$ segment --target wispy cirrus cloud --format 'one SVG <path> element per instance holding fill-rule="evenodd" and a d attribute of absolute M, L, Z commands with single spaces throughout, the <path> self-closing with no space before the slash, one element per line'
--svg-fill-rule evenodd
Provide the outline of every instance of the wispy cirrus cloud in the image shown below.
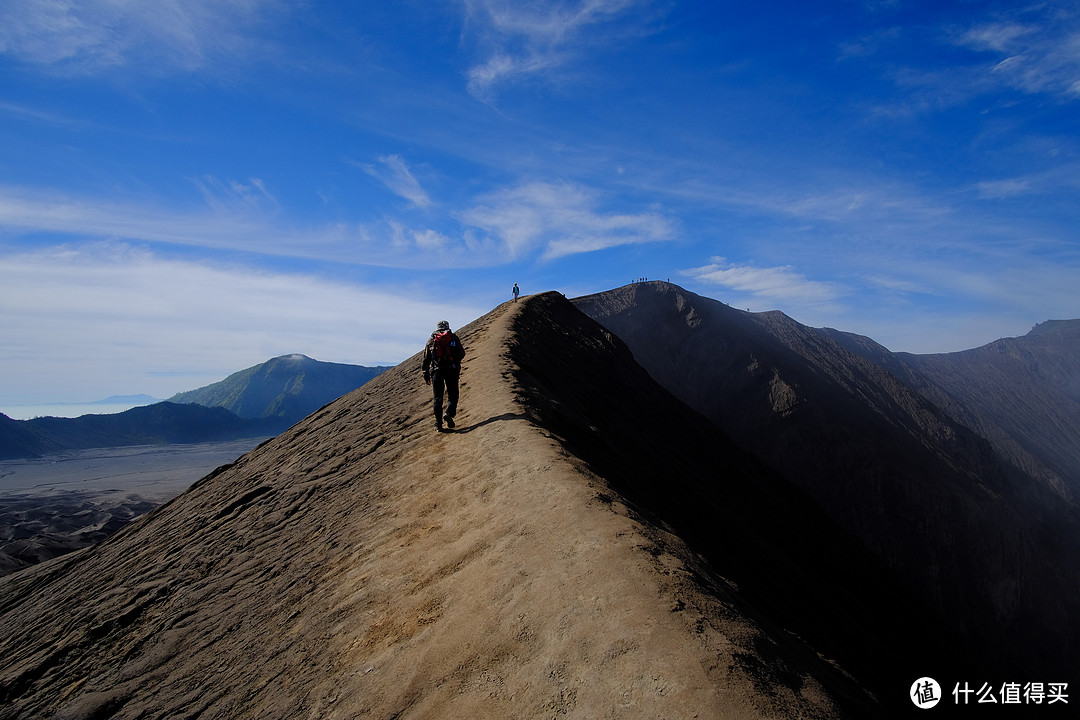
<path fill-rule="evenodd" d="M 795 270 L 792 266 L 759 267 L 731 263 L 721 257 L 713 257 L 707 265 L 685 270 L 682 274 L 704 283 L 730 290 L 739 302 L 759 302 L 765 307 L 802 307 L 835 304 L 842 293 L 834 284 L 811 280 Z"/>
<path fill-rule="evenodd" d="M 709 181 L 696 177 L 689 181 L 661 176 L 662 181 L 649 186 L 653 192 L 668 194 L 678 199 L 695 202 L 707 201 L 744 213 L 750 213 L 777 220 L 786 219 L 804 223 L 828 223 L 839 230 L 850 232 L 872 231 L 879 234 L 889 229 L 902 228 L 910 230 L 915 238 L 921 230 L 941 224 L 957 212 L 948 197 L 928 193 L 910 184 L 865 173 L 861 169 L 857 172 L 832 171 L 814 176 L 808 181 L 795 181 L 772 177 L 756 178 L 738 183 L 729 180 Z"/>
<path fill-rule="evenodd" d="M 981 52 L 993 54 L 999 58 L 981 78 L 990 87 L 1002 85 L 1031 94 L 1044 93 L 1076 97 L 1080 97 L 1080 14 L 1054 12 L 1033 22 L 998 22 L 979 25 L 969 28 L 954 39 L 956 44 Z"/>
<path fill-rule="evenodd" d="M 15 103 L 0 102 L 0 113 L 15 117 L 56 126 L 77 126 L 85 124 L 84 120 L 70 118 L 62 115 Z"/>
<path fill-rule="evenodd" d="M 205 176 L 192 181 L 203 196 L 209 207 L 220 213 L 246 213 L 252 211 L 264 211 L 280 209 L 280 204 L 261 179 L 252 177 L 247 184 L 233 180 L 222 181 L 213 176 Z"/>
<path fill-rule="evenodd" d="M 432 205 L 431 198 L 411 171 L 406 161 L 396 154 L 392 154 L 378 157 L 378 165 L 366 163 L 348 162 L 362 169 L 389 189 L 393 193 L 409 201 L 419 208 L 426 208 Z"/>
<path fill-rule="evenodd" d="M 110 0 L 21 0 L 0 5 L 0 53 L 24 63 L 62 74 L 78 76 L 93 75 L 123 67 L 141 74 L 164 74 L 209 69 L 225 57 L 245 55 L 261 42 L 256 39 L 258 29 L 269 13 L 279 10 L 278 0 L 162 0 L 158 2 L 117 2 Z"/>
<path fill-rule="evenodd" d="M 486 308 L 460 300 L 425 296 L 422 288 L 412 293 L 371 284 L 353 284 L 305 274 L 171 258 L 127 243 L 103 242 L 20 253 L 0 258 L 0 306 L 20 311 L 0 313 L 0 336 L 4 337 L 5 352 L 0 355 L 0 372 L 20 379 L 23 387 L 4 387 L 3 402 L 38 402 L 142 391 L 161 397 L 222 379 L 225 374 L 281 354 L 302 353 L 321 360 L 372 365 L 397 363 L 421 349 L 435 317 L 447 317 L 455 328 L 479 315 Z M 49 395 L 18 397 L 27 387 L 48 388 Z M 78 358 L 80 373 L 70 372 L 72 358 Z"/>
<path fill-rule="evenodd" d="M 936 25 L 894 27 L 842 44 L 839 49 L 839 59 L 876 58 L 903 95 L 875 105 L 872 112 L 883 117 L 908 117 L 961 105 L 976 97 L 1009 91 L 1032 95 L 1047 95 L 1068 103 L 1080 98 L 1080 14 L 1073 3 L 1051 1 L 1019 5 L 1005 9 L 988 7 L 966 22 L 944 26 Z M 956 55 L 956 48 L 972 51 L 967 55 Z M 913 55 L 910 50 L 919 46 L 924 50 Z"/>
<path fill-rule="evenodd" d="M 1011 52 L 1024 43 L 1024 39 L 1039 32 L 1039 27 L 1015 22 L 984 23 L 963 31 L 955 40 L 956 43 L 981 51 Z"/>
<path fill-rule="evenodd" d="M 495 238 L 510 258 L 520 257 L 542 247 L 542 258 L 551 259 L 623 245 L 671 240 L 675 232 L 673 221 L 657 213 L 627 213 L 601 210 L 599 196 L 588 188 L 567 183 L 533 182 L 491 193 L 479 199 L 477 204 L 459 215 L 461 221 L 484 231 Z"/>
<path fill-rule="evenodd" d="M 536 76 L 563 66 L 579 57 L 585 47 L 602 43 L 613 35 L 629 32 L 643 33 L 650 16 L 646 11 L 652 4 L 651 0 L 544 0 L 527 3 L 508 3 L 497 0 L 465 0 L 470 30 L 479 36 L 485 59 L 468 70 L 468 90 L 475 96 L 486 99 L 501 85 Z"/>
<path fill-rule="evenodd" d="M 117 200 L 73 194 L 51 189 L 39 189 L 0 185 L 0 227 L 18 234 L 41 233 L 68 235 L 85 239 L 119 239 L 245 250 L 260 248 L 265 252 L 273 252 L 276 237 L 284 249 L 294 238 L 286 238 L 270 224 L 265 208 L 277 203 L 259 180 L 247 184 L 232 182 L 224 183 L 210 177 L 194 180 L 210 209 L 182 209 L 132 200 Z"/>
<path fill-rule="evenodd" d="M 998 200 L 1026 196 L 1041 195 L 1045 196 L 1058 194 L 1066 198 L 1071 203 L 1080 187 L 1080 165 L 1074 163 L 1060 165 L 1049 170 L 1023 175 L 992 180 L 987 180 L 976 183 L 976 189 L 979 199 Z"/>
<path fill-rule="evenodd" d="M 236 251 L 272 258 L 290 257 L 322 262 L 369 263 L 386 266 L 405 266 L 416 258 L 389 240 L 390 231 L 361 224 L 337 223 L 304 226 L 291 224 L 266 186 L 256 179 L 243 183 L 206 177 L 192 181 L 203 197 L 205 205 L 179 205 L 140 199 L 118 199 L 68 193 L 59 190 L 0 185 L 0 237 L 15 238 L 11 245 L 19 245 L 19 238 L 56 236 L 58 242 L 82 244 L 104 241 L 125 241 L 154 245 L 185 246 L 201 253 Z"/>
<path fill-rule="evenodd" d="M 0 228 L 16 235 L 45 234 L 68 236 L 77 242 L 111 240 L 182 245 L 209 251 L 223 250 L 324 261 L 414 268 L 419 261 L 436 260 L 445 267 L 490 266 L 533 256 L 551 259 L 624 245 L 666 241 L 675 237 L 675 222 L 657 212 L 623 212 L 604 207 L 600 194 L 587 187 L 565 183 L 530 182 L 462 201 L 464 210 L 431 213 L 418 225 L 410 218 L 392 215 L 372 223 L 293 226 L 272 192 L 262 180 L 228 181 L 206 176 L 191 180 L 204 199 L 205 207 L 180 207 L 133 200 L 120 201 L 64 193 L 55 190 L 0 186 Z M 387 171 L 391 178 L 404 183 L 398 193 L 418 205 L 437 207 L 427 194 L 394 172 L 405 167 L 394 160 Z"/>

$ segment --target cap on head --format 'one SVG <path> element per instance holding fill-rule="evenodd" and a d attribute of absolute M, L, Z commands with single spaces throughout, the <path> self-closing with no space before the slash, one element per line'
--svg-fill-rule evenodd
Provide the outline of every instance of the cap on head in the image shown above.
<path fill-rule="evenodd" d="M 450 326 L 448 321 L 444 320 L 440 320 L 437 324 L 437 331 L 445 331 L 449 330 Z"/>

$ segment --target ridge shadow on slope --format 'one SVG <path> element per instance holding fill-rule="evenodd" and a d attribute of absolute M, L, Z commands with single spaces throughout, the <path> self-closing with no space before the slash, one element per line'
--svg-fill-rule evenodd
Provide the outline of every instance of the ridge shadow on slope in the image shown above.
<path fill-rule="evenodd" d="M 431 395 L 420 379 L 418 354 L 214 473 L 100 544 L 0 579 L 0 718 L 372 718 L 521 717 L 838 717 L 881 717 L 913 710 L 906 693 L 915 678 L 960 666 L 947 634 L 893 583 L 886 570 L 790 486 L 715 432 L 703 419 L 654 383 L 621 343 L 554 292 L 502 306 L 458 331 L 470 353 L 464 363 L 458 433 L 437 435 L 431 427 Z"/>
<path fill-rule="evenodd" d="M 978 675 L 982 668 L 979 658 L 965 655 L 941 621 L 906 591 L 877 558 L 830 520 L 813 500 L 716 431 L 709 421 L 674 398 L 637 365 L 625 345 L 555 292 L 527 298 L 533 306 L 516 319 L 510 353 L 518 367 L 519 398 L 538 424 L 554 433 L 570 454 L 581 459 L 641 514 L 682 537 L 697 552 L 705 556 L 716 574 L 702 567 L 699 582 L 708 587 L 734 586 L 743 610 L 803 650 L 806 668 L 832 679 L 830 689 L 849 703 L 847 710 L 857 715 L 911 710 L 906 694 L 910 680 L 925 675 L 949 676 L 964 667 Z M 824 665 L 821 658 L 835 659 L 853 678 Z M 867 704 L 866 689 L 875 694 L 882 706 Z"/>
<path fill-rule="evenodd" d="M 711 420 L 745 450 L 757 456 L 816 499 L 837 522 L 873 550 L 926 603 L 930 604 L 973 652 L 980 652 L 1001 679 L 1071 673 L 1080 661 L 1080 630 L 1074 621 L 1080 589 L 1076 519 L 1053 492 L 1004 463 L 987 441 L 958 423 L 879 366 L 847 351 L 825 335 L 778 313 L 746 313 L 664 282 L 638 284 L 573 300 L 574 304 L 628 344 L 637 361 L 663 386 Z"/>
<path fill-rule="evenodd" d="M 1025 336 L 999 339 L 980 347 L 957 352 L 919 355 L 902 352 L 893 353 L 869 338 L 832 329 L 820 330 L 845 348 L 881 366 L 961 422 L 992 442 L 1000 455 L 1077 507 L 1080 503 L 1080 320 L 1050 321 L 1037 325 Z"/>

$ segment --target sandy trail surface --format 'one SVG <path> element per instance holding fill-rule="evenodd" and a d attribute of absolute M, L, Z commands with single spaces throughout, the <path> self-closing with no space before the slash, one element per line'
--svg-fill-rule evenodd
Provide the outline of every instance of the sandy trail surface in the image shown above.
<path fill-rule="evenodd" d="M 528 300 L 504 305 L 459 332 L 466 347 L 457 431 L 438 435 L 432 425 L 430 390 L 421 381 L 418 354 L 191 488 L 103 543 L 0 580 L 0 718 L 20 717 L 637 718 L 834 717 L 835 706 L 816 681 L 779 666 L 746 670 L 768 640 L 716 592 L 706 592 L 696 576 L 694 555 L 672 536 L 639 520 L 607 485 L 531 420 L 515 398 L 511 321 Z"/>

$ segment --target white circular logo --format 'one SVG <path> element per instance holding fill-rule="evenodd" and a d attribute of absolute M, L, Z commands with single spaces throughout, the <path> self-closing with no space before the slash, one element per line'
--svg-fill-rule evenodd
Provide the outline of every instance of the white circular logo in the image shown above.
<path fill-rule="evenodd" d="M 941 689 L 937 681 L 929 677 L 924 677 L 915 681 L 911 687 L 910 695 L 909 696 L 914 704 L 921 709 L 928 709 L 936 706 L 941 699 Z"/>

